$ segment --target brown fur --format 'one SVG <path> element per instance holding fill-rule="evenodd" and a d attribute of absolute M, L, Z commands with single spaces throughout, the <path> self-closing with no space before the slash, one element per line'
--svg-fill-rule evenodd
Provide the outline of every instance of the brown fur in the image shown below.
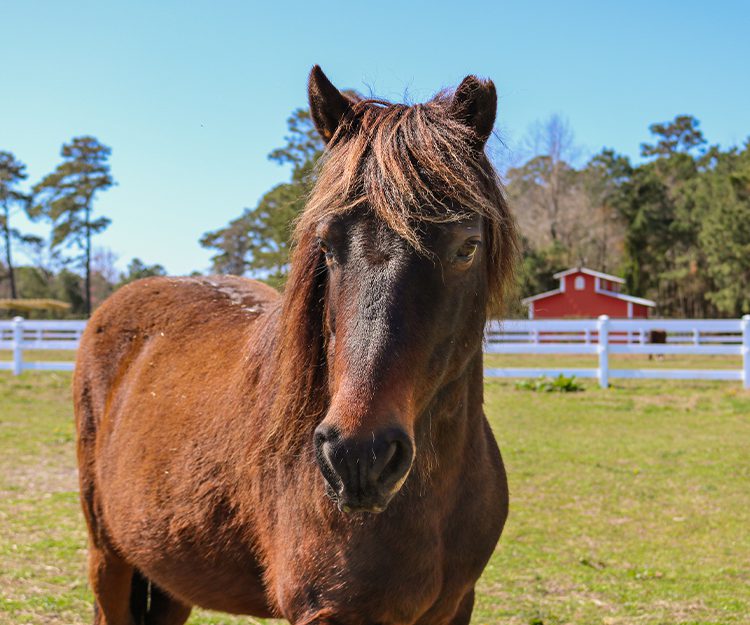
<path fill-rule="evenodd" d="M 90 577 L 96 599 L 96 624 L 183 624 L 193 604 L 234 613 L 285 617 L 295 624 L 364 625 L 463 625 L 470 621 L 475 583 L 495 547 L 507 513 L 507 485 L 500 455 L 482 409 L 481 331 L 487 308 L 501 297 L 515 253 L 514 227 L 495 176 L 482 150 L 481 125 L 473 130 L 456 98 L 444 93 L 431 103 L 410 107 L 365 101 L 320 112 L 321 124 L 346 118 L 332 133 L 317 187 L 298 226 L 289 280 L 283 297 L 259 282 L 237 278 L 150 278 L 122 288 L 94 314 L 81 341 L 74 385 L 82 505 L 89 529 Z M 312 448 L 313 431 L 324 420 L 363 437 L 384 424 L 394 417 L 415 442 L 414 468 L 382 514 L 343 514 L 329 497 Z M 354 262 L 327 271 L 318 241 L 320 226 L 334 219 L 346 231 L 348 250 L 372 276 L 391 275 L 393 288 L 361 313 L 355 306 L 372 293 L 372 282 L 358 279 Z M 455 270 L 444 261 L 459 223 L 479 215 L 486 243 L 471 270 Z M 355 328 L 389 319 L 402 308 L 404 328 L 382 326 L 388 348 L 366 362 L 359 356 L 374 345 Z M 393 267 L 412 271 L 424 285 L 393 278 Z M 432 302 L 443 311 L 416 327 L 419 315 L 429 316 Z M 487 84 L 476 82 L 481 94 L 488 94 Z M 332 316 L 338 304 L 335 339 Z"/>

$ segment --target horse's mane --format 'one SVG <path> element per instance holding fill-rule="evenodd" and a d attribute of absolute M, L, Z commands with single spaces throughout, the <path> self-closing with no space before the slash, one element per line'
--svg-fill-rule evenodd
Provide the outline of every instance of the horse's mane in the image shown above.
<path fill-rule="evenodd" d="M 276 343 L 274 382 L 276 390 L 271 428 L 272 448 L 281 453 L 293 451 L 303 435 L 305 443 L 311 440 L 312 428 L 324 418 L 328 402 L 324 323 L 325 267 L 315 234 L 316 225 L 327 217 L 355 210 L 369 210 L 418 250 L 423 252 L 419 227 L 426 222 L 455 222 L 473 214 L 482 215 L 485 226 L 485 249 L 489 300 L 488 311 L 498 311 L 512 278 L 517 246 L 514 224 L 498 176 L 469 127 L 450 113 L 451 92 L 443 92 L 427 103 L 410 106 L 371 99 L 353 102 L 352 113 L 343 119 L 319 163 L 318 178 L 308 202 L 296 224 L 290 274 L 286 287 Z"/>

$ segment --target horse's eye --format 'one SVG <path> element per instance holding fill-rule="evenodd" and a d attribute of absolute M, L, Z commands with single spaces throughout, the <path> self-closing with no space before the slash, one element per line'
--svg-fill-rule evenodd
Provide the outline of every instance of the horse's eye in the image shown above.
<path fill-rule="evenodd" d="M 458 249 L 456 253 L 456 259 L 458 262 L 467 263 L 472 261 L 477 250 L 481 243 L 480 238 L 476 237 L 466 240 Z"/>
<path fill-rule="evenodd" d="M 323 254 L 327 264 L 331 264 L 335 262 L 334 255 L 327 243 L 320 238 L 318 242 L 320 250 Z"/>

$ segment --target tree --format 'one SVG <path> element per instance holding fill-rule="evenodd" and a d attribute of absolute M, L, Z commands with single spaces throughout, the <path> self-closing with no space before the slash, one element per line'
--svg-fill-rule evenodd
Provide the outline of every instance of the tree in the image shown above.
<path fill-rule="evenodd" d="M 649 126 L 649 131 L 659 139 L 655 144 L 641 143 L 641 154 L 645 157 L 669 157 L 679 153 L 688 154 L 694 149 L 706 143 L 702 133 L 699 129 L 700 122 L 692 116 L 686 115 L 679 115 L 671 122 L 655 123 Z"/>
<path fill-rule="evenodd" d="M 131 260 L 125 273 L 120 274 L 120 279 L 117 288 L 134 281 L 142 278 L 168 275 L 165 269 L 161 264 L 147 265 L 140 259 L 136 257 Z"/>
<path fill-rule="evenodd" d="M 619 207 L 629 225 L 626 240 L 627 269 L 625 278 L 635 294 L 648 296 L 658 301 L 661 313 L 686 317 L 699 317 L 715 314 L 715 310 L 706 294 L 712 290 L 705 253 L 698 240 L 702 219 L 700 208 L 695 201 L 695 185 L 702 174 L 701 165 L 703 158 L 695 149 L 705 143 L 697 119 L 682 114 L 670 122 L 651 124 L 650 130 L 657 140 L 652 144 L 644 143 L 641 147 L 642 156 L 652 159 L 634 170 L 628 182 L 622 188 Z"/>
<path fill-rule="evenodd" d="M 221 274 L 244 275 L 248 265 L 248 255 L 250 251 L 250 231 L 252 218 L 250 209 L 245 209 L 241 216 L 229 222 L 227 226 L 204 234 L 199 241 L 202 247 L 217 250 L 211 259 L 213 272 Z"/>
<path fill-rule="evenodd" d="M 18 293 L 12 255 L 12 244 L 14 240 L 23 243 L 37 243 L 41 241 L 38 237 L 22 234 L 18 229 L 11 227 L 11 209 L 14 204 L 19 205 L 28 213 L 30 197 L 18 190 L 18 184 L 27 177 L 24 164 L 16 159 L 11 152 L 0 151 L 0 205 L 2 209 L 0 216 L 0 228 L 2 232 L 5 249 L 5 259 L 10 285 L 11 299 L 17 299 Z"/>
<path fill-rule="evenodd" d="M 673 248 L 672 227 L 674 220 L 674 206 L 669 197 L 668 191 L 653 167 L 642 167 L 635 168 L 628 180 L 621 186 L 615 200 L 619 212 L 627 225 L 627 231 L 625 235 L 625 277 L 628 289 L 632 294 L 652 297 L 664 305 L 665 292 L 660 289 L 661 278 L 668 265 L 668 256 Z"/>
<path fill-rule="evenodd" d="M 699 239 L 700 246 L 707 258 L 706 271 L 714 286 L 707 296 L 722 314 L 736 316 L 750 313 L 750 140 L 741 151 L 734 150 L 723 153 L 714 150 L 712 167 L 702 175 L 695 189 L 695 200 L 702 218 Z"/>
<path fill-rule="evenodd" d="M 117 255 L 110 248 L 100 247 L 93 249 L 91 261 L 91 294 L 92 308 L 95 308 L 114 292 L 120 276 L 120 273 L 116 267 Z"/>
<path fill-rule="evenodd" d="M 76 246 L 83 253 L 77 260 L 83 265 L 85 276 L 85 311 L 88 316 L 91 312 L 91 278 L 92 236 L 101 232 L 112 222 L 106 217 L 93 218 L 93 202 L 96 194 L 109 188 L 114 184 L 108 161 L 111 150 L 92 136 L 75 137 L 71 143 L 63 145 L 61 152 L 63 161 L 55 170 L 34 186 L 35 201 L 31 214 L 35 217 L 43 216 L 51 221 L 53 225 L 51 243 L 52 249 Z"/>
<path fill-rule="evenodd" d="M 558 115 L 552 115 L 548 119 L 533 125 L 524 141 L 526 153 L 531 156 L 523 165 L 507 170 L 509 195 L 515 207 L 519 222 L 526 235 L 536 247 L 562 244 L 566 246 L 573 238 L 570 227 L 578 208 L 575 190 L 578 183 L 577 172 L 573 166 L 579 154 L 572 131 L 567 121 Z"/>
<path fill-rule="evenodd" d="M 577 233 L 575 244 L 581 264 L 589 265 L 605 272 L 618 271 L 622 263 L 626 225 L 615 205 L 615 199 L 621 186 L 628 181 L 632 173 L 632 167 L 627 157 L 619 155 L 610 149 L 605 149 L 593 157 L 579 173 L 579 185 L 578 192 L 582 194 L 582 209 L 575 220 Z"/>
<path fill-rule="evenodd" d="M 303 210 L 306 199 L 315 181 L 315 165 L 323 151 L 323 144 L 314 127 L 308 110 L 296 109 L 287 121 L 289 133 L 286 138 L 286 145 L 271 152 L 268 158 L 280 164 L 292 166 L 291 182 L 277 185 L 265 194 L 254 209 L 247 209 L 225 227 L 204 234 L 200 241 L 201 246 L 217 251 L 211 259 L 214 272 L 242 275 L 248 272 L 276 287 L 283 285 L 288 268 L 292 224 L 296 216 Z"/>

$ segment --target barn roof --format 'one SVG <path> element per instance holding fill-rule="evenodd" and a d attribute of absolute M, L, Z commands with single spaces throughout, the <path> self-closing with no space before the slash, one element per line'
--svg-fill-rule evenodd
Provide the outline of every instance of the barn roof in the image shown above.
<path fill-rule="evenodd" d="M 656 307 L 656 302 L 648 299 L 601 289 L 596 293 L 609 297 L 650 307 Z M 528 297 L 521 300 L 523 304 L 526 304 L 558 294 L 563 293 L 562 289 L 555 289 L 550 291 L 545 292 Z"/>
<path fill-rule="evenodd" d="M 600 272 L 584 267 L 577 267 L 556 273 L 553 277 L 559 279 L 562 287 L 562 279 L 566 276 L 578 273 L 582 273 L 612 282 L 624 284 L 625 280 L 617 276 Z M 595 293 L 609 297 L 649 307 L 655 307 L 656 303 L 654 301 L 639 297 L 624 294 L 598 287 Z M 534 295 L 521 300 L 523 304 L 528 304 L 538 300 L 553 296 L 564 292 L 562 288 L 555 289 Z"/>
<path fill-rule="evenodd" d="M 538 294 L 525 298 L 521 300 L 523 304 L 525 304 L 554 295 L 564 292 L 560 289 L 555 289 L 549 291 Z"/>
<path fill-rule="evenodd" d="M 656 302 L 644 298 L 603 290 L 599 290 L 598 293 L 604 295 L 618 299 L 650 307 L 656 307 Z"/>
<path fill-rule="evenodd" d="M 625 284 L 625 280 L 620 277 L 590 269 L 585 267 L 575 267 L 554 274 L 553 277 L 559 279 L 568 275 L 578 273 L 582 273 L 607 280 L 612 282 L 616 282 L 621 284 Z"/>

